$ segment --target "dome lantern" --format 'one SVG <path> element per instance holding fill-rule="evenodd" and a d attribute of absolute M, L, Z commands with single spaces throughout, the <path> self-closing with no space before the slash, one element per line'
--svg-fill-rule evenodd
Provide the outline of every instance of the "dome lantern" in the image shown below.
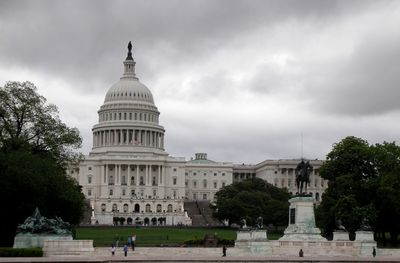
<path fill-rule="evenodd" d="M 121 79 L 129 78 L 138 79 L 136 76 L 135 71 L 135 66 L 136 62 L 133 60 L 131 49 L 132 51 L 132 46 L 131 41 L 129 41 L 128 46 L 128 52 L 127 57 L 123 63 L 124 63 L 124 73 Z"/>

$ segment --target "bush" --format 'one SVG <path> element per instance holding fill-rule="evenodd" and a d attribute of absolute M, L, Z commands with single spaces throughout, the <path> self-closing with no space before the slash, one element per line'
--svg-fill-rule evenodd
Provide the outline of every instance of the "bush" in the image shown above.
<path fill-rule="evenodd" d="M 42 257 L 43 255 L 43 253 L 42 248 L 17 248 L 1 247 L 0 250 L 0 257 Z"/>

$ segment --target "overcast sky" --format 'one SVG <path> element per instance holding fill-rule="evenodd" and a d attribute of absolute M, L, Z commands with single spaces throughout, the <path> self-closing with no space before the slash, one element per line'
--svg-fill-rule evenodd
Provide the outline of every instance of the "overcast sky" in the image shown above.
<path fill-rule="evenodd" d="M 257 163 L 266 159 L 301 158 L 301 138 L 303 133 L 303 156 L 312 159 L 324 159 L 334 143 L 349 135 L 360 137 L 371 142 L 400 141 L 400 1 L 224 1 L 153 0 L 139 1 L 4 1 L 0 2 L 0 87 L 7 81 L 32 81 L 38 88 L 39 93 L 58 106 L 63 121 L 80 130 L 84 140 L 82 152 L 87 154 L 92 146 L 91 128 L 97 121 L 97 111 L 102 104 L 107 90 L 121 77 L 128 41 L 132 40 L 137 76 L 152 91 L 156 105 L 161 113 L 160 122 L 166 129 L 166 150 L 170 155 L 190 158 L 196 152 L 207 152 L 210 159 L 238 163 Z"/>

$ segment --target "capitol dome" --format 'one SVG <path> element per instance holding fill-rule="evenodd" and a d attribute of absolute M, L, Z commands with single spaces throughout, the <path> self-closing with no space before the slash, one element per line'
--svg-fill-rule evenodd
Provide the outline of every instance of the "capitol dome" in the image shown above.
<path fill-rule="evenodd" d="M 154 104 L 153 96 L 152 96 L 151 92 L 145 85 L 138 81 L 138 79 L 132 78 L 121 78 L 121 80 L 113 85 L 109 90 L 106 95 L 104 103 L 113 103 L 119 101 L 134 101 Z"/>
<path fill-rule="evenodd" d="M 131 52 L 132 46 L 129 41 L 128 50 L 128 55 L 124 62 L 124 72 L 120 80 L 111 87 L 106 94 L 104 102 L 98 111 L 99 119 L 99 123 L 93 126 L 93 146 L 91 154 L 127 154 L 136 153 L 146 154 L 166 155 L 164 148 L 164 128 L 159 123 L 159 117 L 160 113 L 155 105 L 152 93 L 145 85 L 140 82 L 135 73 L 135 69 L 136 63 L 133 58 Z"/>

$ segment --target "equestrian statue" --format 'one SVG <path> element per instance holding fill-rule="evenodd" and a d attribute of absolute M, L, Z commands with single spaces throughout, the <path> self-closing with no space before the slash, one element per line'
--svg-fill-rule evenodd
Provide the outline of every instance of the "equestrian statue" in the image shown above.
<path fill-rule="evenodd" d="M 300 163 L 297 166 L 295 170 L 296 182 L 296 184 L 298 191 L 297 193 L 300 195 L 307 195 L 307 186 L 310 182 L 310 173 L 312 172 L 313 168 L 308 160 L 306 163 L 303 159 L 302 159 Z"/>

